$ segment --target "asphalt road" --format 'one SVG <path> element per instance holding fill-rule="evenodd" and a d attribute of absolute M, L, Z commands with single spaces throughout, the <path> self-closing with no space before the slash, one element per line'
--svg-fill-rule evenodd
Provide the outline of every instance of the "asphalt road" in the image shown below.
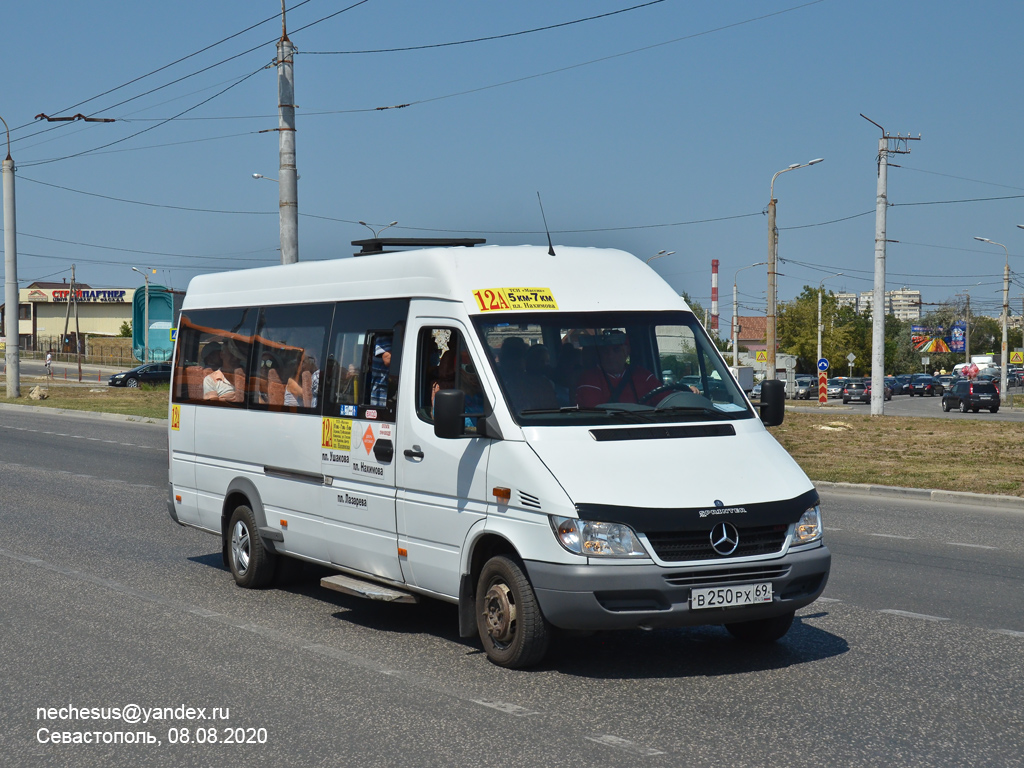
<path fill-rule="evenodd" d="M 1024 407 L 1019 407 L 1024 402 L 1024 390 L 1015 387 L 1011 392 L 1018 407 L 1012 408 L 1004 406 L 995 414 L 988 412 L 962 414 L 955 410 L 944 414 L 941 405 L 941 396 L 927 397 L 912 397 L 908 395 L 895 395 L 882 406 L 884 415 L 898 416 L 925 417 L 990 421 L 1024 421 Z M 816 401 L 787 401 L 787 407 L 799 411 L 818 412 L 822 410 L 867 415 L 871 413 L 870 403 L 852 402 L 844 405 L 841 399 L 833 399 L 823 406 L 819 406 Z"/>
<path fill-rule="evenodd" d="M 785 640 L 769 648 L 743 647 L 719 628 L 614 633 L 563 639 L 550 660 L 536 671 L 506 671 L 489 664 L 477 645 L 457 638 L 455 609 L 447 605 L 393 606 L 372 604 L 319 588 L 316 573 L 283 590 L 241 591 L 222 567 L 216 538 L 174 525 L 165 511 L 166 438 L 162 427 L 104 419 L 0 409 L 0 585 L 0 766 L 158 766 L 239 764 L 289 766 L 849 766 L 1022 765 L 1024 681 L 1024 513 L 823 493 L 827 541 L 835 556 L 826 598 L 802 611 Z M 173 711 L 134 725 L 112 720 L 61 719 L 60 707 L 126 707 L 220 709 L 227 719 L 180 720 Z M 66 731 L 147 733 L 160 744 L 41 744 L 38 738 Z"/>

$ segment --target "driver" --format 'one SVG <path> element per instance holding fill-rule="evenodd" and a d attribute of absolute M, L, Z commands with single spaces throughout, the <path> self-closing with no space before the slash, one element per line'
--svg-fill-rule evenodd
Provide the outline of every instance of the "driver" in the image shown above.
<path fill-rule="evenodd" d="M 604 403 L 637 403 L 660 386 L 661 382 L 651 372 L 640 366 L 629 363 L 629 344 L 627 334 L 618 330 L 606 330 L 593 338 L 597 351 L 597 366 L 581 373 L 576 390 L 576 401 L 580 408 L 592 408 Z M 655 406 L 668 392 L 650 398 L 650 404 Z"/>

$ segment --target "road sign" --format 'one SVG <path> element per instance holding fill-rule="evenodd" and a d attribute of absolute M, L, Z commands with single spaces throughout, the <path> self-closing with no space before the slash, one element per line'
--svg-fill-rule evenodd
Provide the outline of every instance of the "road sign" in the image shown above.
<path fill-rule="evenodd" d="M 818 400 L 819 404 L 827 404 L 827 375 L 823 369 L 819 374 L 819 389 Z"/>
<path fill-rule="evenodd" d="M 1024 364 L 1024 352 L 1010 352 L 1010 364 Z"/>
<path fill-rule="evenodd" d="M 848 362 L 852 364 L 855 359 L 856 359 L 856 355 L 852 352 L 847 355 L 846 360 L 847 358 Z"/>
<path fill-rule="evenodd" d="M 755 356 L 756 362 L 761 363 L 767 363 L 768 359 L 767 350 L 762 350 L 760 351 L 756 351 Z"/>
<path fill-rule="evenodd" d="M 823 372 L 828 370 L 829 366 L 829 362 L 826 358 L 822 358 L 817 361 L 817 366 L 818 370 Z"/>

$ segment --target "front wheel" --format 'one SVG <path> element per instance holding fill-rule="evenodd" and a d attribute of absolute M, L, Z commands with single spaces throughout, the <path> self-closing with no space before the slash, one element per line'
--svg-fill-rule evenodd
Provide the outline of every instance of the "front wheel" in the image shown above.
<path fill-rule="evenodd" d="M 944 398 L 942 401 L 942 408 L 943 412 L 949 412 L 951 409 L 949 402 Z"/>
<path fill-rule="evenodd" d="M 541 612 L 531 585 L 518 564 L 507 556 L 495 556 L 484 565 L 478 581 L 475 604 L 478 633 L 488 658 L 497 665 L 513 669 L 529 667 L 540 662 L 546 652 L 550 639 L 551 631 Z"/>
<path fill-rule="evenodd" d="M 131 388 L 139 388 L 139 380 L 133 377 L 129 377 L 125 382 L 125 386 Z"/>
<path fill-rule="evenodd" d="M 230 520 L 228 531 L 228 565 L 237 584 L 242 587 L 255 589 L 266 587 L 274 578 L 277 555 L 265 549 L 259 534 L 254 514 L 249 506 L 241 505 L 235 509 Z"/>
<path fill-rule="evenodd" d="M 736 639 L 746 643 L 755 644 L 770 644 L 782 638 L 788 632 L 796 613 L 792 611 L 780 616 L 744 622 L 725 624 L 726 628 Z"/>

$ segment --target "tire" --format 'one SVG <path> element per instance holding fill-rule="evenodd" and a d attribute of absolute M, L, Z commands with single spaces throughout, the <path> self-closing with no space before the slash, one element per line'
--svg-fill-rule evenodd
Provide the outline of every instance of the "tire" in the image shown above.
<path fill-rule="evenodd" d="M 125 386 L 129 388 L 139 388 L 140 385 L 139 380 L 133 377 L 129 377 L 125 382 Z"/>
<path fill-rule="evenodd" d="M 966 401 L 960 400 L 959 411 L 964 414 L 968 413 L 969 409 L 967 405 Z"/>
<path fill-rule="evenodd" d="M 241 587 L 255 589 L 267 587 L 275 576 L 277 555 L 266 550 L 259 535 L 254 513 L 247 505 L 240 505 L 234 510 L 228 528 L 228 564 L 236 583 Z"/>
<path fill-rule="evenodd" d="M 542 614 L 529 581 L 517 563 L 506 556 L 496 556 L 485 563 L 478 580 L 475 602 L 478 633 L 488 658 L 496 665 L 512 669 L 524 668 L 540 663 L 546 652 L 551 638 L 551 629 Z"/>
<path fill-rule="evenodd" d="M 990 412 L 994 414 L 998 412 L 999 408 L 997 405 L 996 407 L 994 407 L 990 408 Z"/>
<path fill-rule="evenodd" d="M 751 644 L 768 644 L 773 643 L 782 638 L 789 630 L 793 621 L 795 612 L 790 612 L 776 617 L 736 623 L 726 624 L 726 629 L 739 641 Z"/>
<path fill-rule="evenodd" d="M 951 409 L 951 407 L 948 401 L 944 398 L 943 397 L 942 404 L 942 408 L 943 412 L 947 412 L 948 413 Z"/>

